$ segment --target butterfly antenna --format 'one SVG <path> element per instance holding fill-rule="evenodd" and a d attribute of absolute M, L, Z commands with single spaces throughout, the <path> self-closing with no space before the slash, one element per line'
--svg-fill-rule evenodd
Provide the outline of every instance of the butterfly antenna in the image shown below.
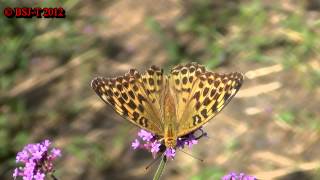
<path fill-rule="evenodd" d="M 157 158 L 152 161 L 151 160 L 151 164 L 150 162 L 146 167 L 145 170 L 147 170 L 156 162 L 161 158 L 159 157 L 161 157 L 165 154 L 162 154 L 157 157 Z"/>
<path fill-rule="evenodd" d="M 180 149 L 177 149 L 180 151 L 188 155 L 193 158 L 202 162 L 204 162 L 204 160 L 197 157 L 195 157 L 195 156 Z"/>

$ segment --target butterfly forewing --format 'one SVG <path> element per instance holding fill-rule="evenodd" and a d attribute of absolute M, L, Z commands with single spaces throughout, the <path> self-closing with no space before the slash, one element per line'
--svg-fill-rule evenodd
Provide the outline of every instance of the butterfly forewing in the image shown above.
<path fill-rule="evenodd" d="M 99 77 L 92 80 L 91 86 L 100 97 L 102 99 L 107 103 L 111 105 L 115 111 L 123 117 L 127 119 L 134 124 L 142 128 L 159 135 L 163 135 L 163 125 L 161 121 L 160 112 L 160 106 L 159 99 L 161 91 L 163 87 L 163 74 L 162 70 L 154 66 L 140 76 L 140 73 L 133 69 L 124 75 L 126 76 L 120 76 L 116 78 L 103 78 Z"/>
<path fill-rule="evenodd" d="M 177 100 L 177 123 L 178 137 L 189 133 L 199 128 L 211 119 L 226 106 L 242 85 L 243 77 L 241 73 L 220 74 L 207 71 L 203 66 L 194 63 L 183 66 L 179 65 L 172 69 L 169 79 L 171 88 L 175 90 Z"/>
<path fill-rule="evenodd" d="M 197 76 L 205 71 L 205 69 L 203 66 L 193 63 L 195 64 L 179 65 L 175 67 L 171 70 L 171 74 L 169 76 L 169 80 L 170 88 L 174 90 L 172 91 L 175 93 L 174 97 L 176 97 L 176 116 L 179 124 L 182 119 L 183 114 L 187 113 L 191 110 L 188 106 L 190 102 L 191 97 L 194 93 L 196 90 L 196 88 L 194 88 L 195 83 L 197 80 Z"/>

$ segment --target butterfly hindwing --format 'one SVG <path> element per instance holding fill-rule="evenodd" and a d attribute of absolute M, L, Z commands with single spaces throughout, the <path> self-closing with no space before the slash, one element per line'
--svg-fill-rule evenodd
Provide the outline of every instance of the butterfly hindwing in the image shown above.
<path fill-rule="evenodd" d="M 160 114 L 160 104 L 158 100 L 159 95 L 158 95 L 161 91 L 163 84 L 162 85 L 163 77 L 162 70 L 154 66 L 145 73 L 141 75 L 138 71 L 132 69 L 127 73 L 123 76 L 120 76 L 116 78 L 106 78 L 98 77 L 91 81 L 91 86 L 94 90 L 106 103 L 110 104 L 117 113 L 134 124 L 142 128 L 159 135 L 163 134 L 161 119 Z"/>
<path fill-rule="evenodd" d="M 177 116 L 178 136 L 182 136 L 191 132 L 199 128 L 211 119 L 226 106 L 242 85 L 243 77 L 241 73 L 220 74 L 207 71 L 204 67 L 195 63 L 191 63 L 183 66 L 179 65 L 172 69 L 169 80 L 170 84 L 177 95 Z M 177 83 L 177 79 L 180 79 L 179 83 Z"/>

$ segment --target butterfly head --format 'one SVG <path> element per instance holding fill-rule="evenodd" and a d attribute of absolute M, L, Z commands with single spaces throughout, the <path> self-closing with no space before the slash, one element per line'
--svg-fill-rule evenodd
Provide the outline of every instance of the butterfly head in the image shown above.
<path fill-rule="evenodd" d="M 175 148 L 177 144 L 177 140 L 173 138 L 168 137 L 168 138 L 165 139 L 165 144 L 166 148 L 173 148 L 174 149 Z"/>

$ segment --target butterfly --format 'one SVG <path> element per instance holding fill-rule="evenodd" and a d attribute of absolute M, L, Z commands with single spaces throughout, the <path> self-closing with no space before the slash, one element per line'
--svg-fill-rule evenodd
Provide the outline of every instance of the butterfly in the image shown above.
<path fill-rule="evenodd" d="M 194 131 L 201 127 L 221 111 L 229 102 L 239 90 L 243 82 L 243 76 L 240 72 L 225 73 L 216 73 L 208 71 L 204 66 L 196 63 L 187 63 L 189 64 L 175 66 L 168 75 L 163 74 L 163 70 L 156 66 L 152 66 L 142 74 L 133 68 L 123 76 L 112 78 L 97 77 L 92 80 L 91 85 L 93 89 L 102 100 L 110 105 L 121 116 L 141 128 L 153 133 L 159 137 L 163 137 L 166 148 L 175 148 L 177 143 L 177 139 Z"/>

